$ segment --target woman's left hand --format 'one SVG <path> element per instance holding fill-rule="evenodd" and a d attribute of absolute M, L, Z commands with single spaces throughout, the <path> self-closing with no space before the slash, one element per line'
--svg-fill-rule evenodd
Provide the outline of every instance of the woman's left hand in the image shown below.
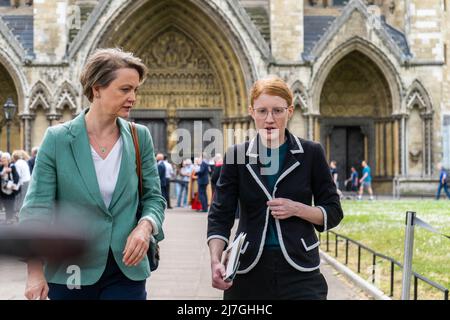
<path fill-rule="evenodd" d="M 286 219 L 295 216 L 300 217 L 300 212 L 301 214 L 302 209 L 305 205 L 299 202 L 296 202 L 289 199 L 281 198 L 275 198 L 267 202 L 272 215 L 276 219 Z"/>
<path fill-rule="evenodd" d="M 135 266 L 142 261 L 142 259 L 146 256 L 149 247 L 150 239 L 152 232 L 152 226 L 150 222 L 146 220 L 142 220 L 131 233 L 127 239 L 126 245 L 123 254 L 123 261 L 126 266 Z"/>

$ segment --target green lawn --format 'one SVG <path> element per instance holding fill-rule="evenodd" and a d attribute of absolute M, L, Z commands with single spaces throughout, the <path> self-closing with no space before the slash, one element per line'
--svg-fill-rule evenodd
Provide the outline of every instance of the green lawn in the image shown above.
<path fill-rule="evenodd" d="M 346 200 L 342 202 L 344 213 L 344 220 L 333 231 L 358 241 L 372 249 L 393 258 L 403 264 L 403 256 L 405 221 L 405 211 L 415 211 L 418 217 L 445 233 L 450 235 L 450 201 L 441 199 L 440 201 L 430 200 L 373 201 L 354 201 Z M 450 289 L 450 239 L 432 233 L 416 226 L 415 233 L 413 267 L 414 271 Z M 442 299 L 443 294 L 419 281 L 419 298 Z M 388 294 L 390 264 L 379 261 L 382 278 L 380 287 Z M 399 296 L 401 289 L 401 272 L 398 268 L 395 273 L 396 287 L 394 291 L 394 298 Z M 360 268 L 369 275 L 372 258 L 367 252 L 363 257 L 365 264 Z M 338 258 L 341 262 L 344 258 L 345 246 L 340 242 Z M 356 247 L 349 246 L 350 256 L 356 257 Z M 330 255 L 334 254 L 334 236 L 329 236 L 333 241 L 330 245 Z M 356 260 L 352 258 L 349 264 L 352 269 L 356 271 Z M 324 238 L 323 236 L 321 249 L 324 250 Z"/>

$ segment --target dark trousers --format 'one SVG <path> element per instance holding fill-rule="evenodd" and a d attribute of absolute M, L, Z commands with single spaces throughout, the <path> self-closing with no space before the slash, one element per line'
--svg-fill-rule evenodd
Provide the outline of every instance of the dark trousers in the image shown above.
<path fill-rule="evenodd" d="M 9 220 L 13 219 L 14 218 L 16 213 L 15 209 L 16 197 L 15 195 L 10 195 L 12 196 L 3 196 L 1 199 L 2 202 L 5 209 L 6 219 Z"/>
<path fill-rule="evenodd" d="M 439 182 L 438 190 L 436 195 L 436 199 L 439 200 L 442 188 L 443 188 L 445 193 L 450 200 L 450 193 L 448 189 L 447 183 L 445 183 Z"/>
<path fill-rule="evenodd" d="M 161 186 L 161 193 L 164 198 L 165 198 L 167 205 L 168 208 L 169 206 L 169 198 L 168 193 L 167 186 Z"/>
<path fill-rule="evenodd" d="M 49 283 L 49 292 L 48 297 L 52 300 L 146 300 L 146 295 L 147 295 L 145 287 L 146 281 L 133 281 L 126 277 L 119 268 L 110 250 L 108 257 L 107 265 L 104 272 L 98 282 L 93 285 L 81 286 L 81 289 L 73 289 L 71 290 L 65 285 Z"/>
<path fill-rule="evenodd" d="M 258 263 L 251 271 L 246 274 L 238 274 L 233 281 L 232 287 L 224 292 L 224 300 L 326 300 L 328 291 L 328 286 L 325 279 L 318 269 L 311 272 L 302 272 L 295 269 L 286 261 L 280 249 L 264 249 L 261 257 Z"/>
<path fill-rule="evenodd" d="M 166 198 L 167 204 L 167 208 L 172 208 L 170 200 L 170 181 L 171 180 L 167 179 L 166 192 Z"/>
<path fill-rule="evenodd" d="M 207 184 L 200 184 L 202 185 L 198 185 L 198 190 L 199 200 L 201 203 L 202 209 L 203 211 L 207 211 L 208 209 L 208 202 L 206 190 L 207 186 Z"/>

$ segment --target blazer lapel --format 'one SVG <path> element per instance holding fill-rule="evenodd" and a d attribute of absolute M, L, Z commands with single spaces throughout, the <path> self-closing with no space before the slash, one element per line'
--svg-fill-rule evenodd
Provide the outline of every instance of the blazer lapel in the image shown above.
<path fill-rule="evenodd" d="M 272 197 L 267 186 L 266 181 L 261 174 L 261 168 L 259 160 L 259 151 L 258 146 L 259 140 L 258 135 L 250 141 L 248 149 L 246 154 L 249 158 L 249 162 L 246 166 L 252 176 L 258 184 L 269 200 L 273 198 Z M 286 128 L 286 134 L 288 146 L 288 150 L 282 170 L 280 175 L 274 186 L 275 191 L 277 184 L 301 164 L 297 159 L 299 153 L 303 155 L 304 151 L 300 142 L 298 138 L 291 134 Z"/>
<path fill-rule="evenodd" d="M 120 118 L 117 119 L 123 144 L 121 163 L 118 177 L 109 208 L 110 211 L 120 198 L 121 195 L 129 184 L 129 179 L 133 174 L 137 175 L 136 171 L 135 156 L 135 152 L 134 145 L 129 127 L 128 122 Z M 141 153 L 142 156 L 142 150 Z"/>
<path fill-rule="evenodd" d="M 286 128 L 286 134 L 288 146 L 288 150 L 286 156 L 282 170 L 275 184 L 274 190 L 278 184 L 278 183 L 299 166 L 300 166 L 301 162 L 297 159 L 299 155 L 304 153 L 303 148 L 298 138 L 291 134 Z"/>
<path fill-rule="evenodd" d="M 71 123 L 70 131 L 73 137 L 71 144 L 72 152 L 80 174 L 86 186 L 88 192 L 96 203 L 105 213 L 110 214 L 105 205 L 102 196 L 100 192 L 90 147 L 85 124 L 85 115 L 89 110 L 85 110 L 76 118 Z"/>
<path fill-rule="evenodd" d="M 269 189 L 266 183 L 266 180 L 262 177 L 261 172 L 261 168 L 259 160 L 258 147 L 258 136 L 257 136 L 251 140 L 248 147 L 246 154 L 249 158 L 249 163 L 246 164 L 246 167 L 249 171 L 252 176 L 266 196 L 270 200 L 273 198 L 270 194 Z"/>

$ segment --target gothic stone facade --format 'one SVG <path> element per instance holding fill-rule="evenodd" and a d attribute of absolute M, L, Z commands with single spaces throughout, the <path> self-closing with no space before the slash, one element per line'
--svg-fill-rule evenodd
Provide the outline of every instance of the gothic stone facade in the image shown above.
<path fill-rule="evenodd" d="M 295 0 L 52 0 L 19 1 L 0 0 L 0 103 L 11 97 L 18 107 L 18 113 L 12 123 L 12 148 L 30 149 L 39 144 L 47 127 L 71 119 L 88 104 L 82 95 L 78 78 L 87 56 L 99 47 L 120 46 L 142 57 L 150 69 L 150 74 L 142 89 L 133 118 L 151 129 L 158 151 L 170 151 L 175 142 L 173 135 L 175 128 L 198 129 L 193 121 L 202 121 L 201 131 L 209 128 L 236 129 L 236 136 L 225 136 L 225 146 L 244 140 L 246 130 L 253 127 L 247 112 L 249 88 L 255 80 L 268 74 L 277 74 L 287 81 L 295 94 L 295 114 L 290 123 L 290 130 L 300 136 L 322 142 L 329 159 L 337 159 L 341 180 L 348 174 L 350 166 L 359 164 L 365 158 L 372 167 L 376 193 L 433 194 L 437 180 L 437 163 L 450 166 L 450 73 L 447 49 L 450 43 L 450 0 L 388 0 L 384 1 L 344 0 L 315 1 Z M 6 150 L 6 135 L 2 119 L 0 149 Z"/>

